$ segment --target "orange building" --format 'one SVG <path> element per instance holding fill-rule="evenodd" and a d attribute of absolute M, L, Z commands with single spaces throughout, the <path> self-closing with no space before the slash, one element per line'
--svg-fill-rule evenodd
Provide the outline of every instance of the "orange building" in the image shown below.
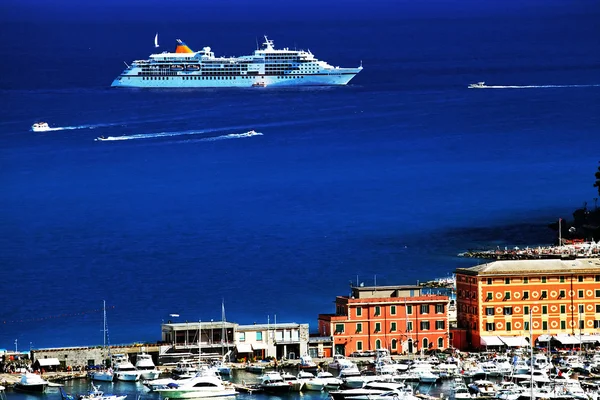
<path fill-rule="evenodd" d="M 600 332 L 600 258 L 563 260 L 559 259 L 495 261 L 469 268 L 460 268 L 456 269 L 457 309 L 458 330 L 466 330 L 466 339 L 462 349 L 477 348 L 500 343 L 510 346 L 524 338 L 529 339 L 530 331 L 534 342 L 540 335 L 557 335 L 561 336 L 587 334 L 596 334 Z"/>
<path fill-rule="evenodd" d="M 449 346 L 448 306 L 449 300 L 448 296 L 422 294 L 422 286 L 379 286 L 375 287 L 351 287 L 351 296 L 337 296 L 336 301 L 336 314 L 320 314 L 318 319 L 319 335 L 333 337 L 334 353 L 348 355 L 354 352 L 371 351 L 382 348 L 390 350 L 391 354 L 412 353 L 425 349 L 443 349 Z"/>

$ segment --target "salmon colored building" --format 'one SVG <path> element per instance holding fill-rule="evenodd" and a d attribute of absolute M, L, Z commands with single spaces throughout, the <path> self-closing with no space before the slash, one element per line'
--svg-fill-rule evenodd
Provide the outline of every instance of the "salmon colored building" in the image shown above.
<path fill-rule="evenodd" d="M 531 332 L 533 342 L 542 335 L 553 335 L 557 337 L 569 337 L 596 334 L 600 333 L 600 258 L 565 260 L 561 259 L 496 261 L 469 268 L 460 268 L 456 269 L 457 309 L 457 318 L 458 330 L 466 330 L 466 339 L 460 348 L 467 349 L 503 344 L 513 346 L 528 340 Z"/>
<path fill-rule="evenodd" d="M 320 314 L 318 319 L 319 335 L 333 337 L 333 349 L 336 354 L 348 355 L 355 352 L 373 351 L 377 349 L 388 349 L 392 354 L 413 353 L 429 349 L 443 349 L 449 347 L 449 337 L 448 310 L 449 300 L 448 296 L 422 294 L 422 286 L 376 286 L 374 287 L 351 287 L 351 296 L 337 296 L 335 302 L 336 310 L 335 314 Z"/>

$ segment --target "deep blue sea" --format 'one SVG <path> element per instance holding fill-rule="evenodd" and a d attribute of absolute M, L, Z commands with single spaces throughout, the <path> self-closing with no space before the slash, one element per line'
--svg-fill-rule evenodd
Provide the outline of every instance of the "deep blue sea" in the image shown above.
<path fill-rule="evenodd" d="M 406 2 L 375 1 L 376 13 L 366 1 L 350 1 L 337 14 L 332 8 L 297 14 L 281 6 L 261 18 L 265 0 L 233 17 L 198 5 L 174 18 L 173 4 L 153 1 L 147 13 L 119 12 L 117 1 L 93 7 L 72 17 L 47 2 L 28 1 L 39 5 L 30 9 L 37 18 L 1 18 L 0 52 L 0 348 L 19 349 L 102 344 L 102 302 L 106 299 L 110 344 L 160 340 L 160 323 L 179 313 L 177 321 L 220 320 L 224 301 L 227 320 L 247 324 L 271 321 L 309 323 L 314 330 L 319 313 L 332 313 L 335 296 L 348 294 L 350 282 L 381 285 L 408 284 L 449 275 L 456 268 L 477 263 L 456 257 L 457 253 L 475 247 L 551 244 L 556 234 L 546 226 L 599 196 L 592 183 L 600 158 L 600 11 L 596 1 L 550 2 L 527 8 L 497 6 L 468 12 L 439 1 L 412 11 Z M 178 37 L 195 50 L 209 45 L 217 55 L 249 55 L 265 33 L 279 47 L 303 48 L 334 65 L 357 66 L 362 62 L 365 69 L 346 87 L 288 89 L 122 90 L 108 87 L 128 62 L 149 57 L 157 30 L 161 39 L 161 50 L 172 50 Z M 468 84 L 479 81 L 502 86 L 537 86 L 525 89 L 467 89 Z M 65 129 L 33 134 L 29 126 L 40 120 Z M 18 16 L 21 3 L 10 1 L 2 7 Z M 100 135 L 129 139 L 109 142 L 93 141 Z M 253 128 L 263 136 L 239 137 Z"/>

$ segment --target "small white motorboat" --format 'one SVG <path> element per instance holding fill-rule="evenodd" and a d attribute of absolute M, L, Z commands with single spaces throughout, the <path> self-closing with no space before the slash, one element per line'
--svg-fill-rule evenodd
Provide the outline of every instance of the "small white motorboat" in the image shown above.
<path fill-rule="evenodd" d="M 33 132 L 42 132 L 51 130 L 48 123 L 46 122 L 36 122 L 38 123 L 34 123 L 31 128 Z"/>
<path fill-rule="evenodd" d="M 482 82 L 479 82 L 472 84 L 469 85 L 468 88 L 486 88 L 485 82 L 481 81 Z"/>

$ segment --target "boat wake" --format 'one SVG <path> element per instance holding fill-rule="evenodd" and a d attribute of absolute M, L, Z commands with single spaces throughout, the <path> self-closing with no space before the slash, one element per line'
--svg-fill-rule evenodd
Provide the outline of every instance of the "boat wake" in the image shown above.
<path fill-rule="evenodd" d="M 119 141 L 132 140 L 147 139 L 178 136 L 202 134 L 212 132 L 205 130 L 190 130 L 188 131 L 164 132 L 157 133 L 141 134 L 118 136 L 99 137 L 94 139 L 96 141 Z M 262 133 L 252 130 L 247 132 L 238 134 L 230 134 L 205 138 L 198 140 L 199 141 L 211 141 L 244 138 L 255 136 L 262 136 Z"/>
<path fill-rule="evenodd" d="M 79 125 L 73 126 L 55 127 L 51 127 L 45 128 L 39 131 L 40 132 L 59 131 L 68 130 L 89 129 L 93 129 L 97 128 L 115 126 L 120 125 L 122 124 L 106 123 L 104 124 L 95 124 Z"/>
<path fill-rule="evenodd" d="M 596 87 L 600 87 L 600 84 L 575 84 L 571 85 L 487 85 L 476 87 L 482 89 L 525 89 L 546 88 L 583 88 Z"/>

